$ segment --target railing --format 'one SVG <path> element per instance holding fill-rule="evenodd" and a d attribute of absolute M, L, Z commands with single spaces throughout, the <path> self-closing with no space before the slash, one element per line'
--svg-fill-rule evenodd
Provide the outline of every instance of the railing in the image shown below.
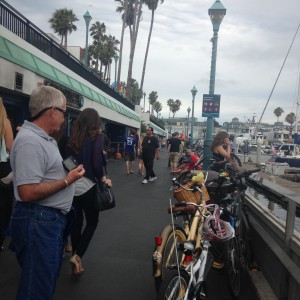
<path fill-rule="evenodd" d="M 100 76 L 91 69 L 87 67 L 66 50 L 58 44 L 42 31 L 6 2 L 1 0 L 0 3 L 0 25 L 6 28 L 38 49 L 42 51 L 60 63 L 110 96 L 132 110 L 135 108 L 132 102 L 118 93 L 102 80 Z"/>
<path fill-rule="evenodd" d="M 286 222 L 281 221 L 271 213 L 264 209 L 264 205 L 258 203 L 248 194 L 246 198 L 250 210 L 251 220 L 251 224 L 257 234 L 267 247 L 257 244 L 255 251 L 255 255 L 258 259 L 263 259 L 263 269 L 268 272 L 273 281 L 273 285 L 277 290 L 277 295 L 279 299 L 294 299 L 295 294 L 300 291 L 300 268 L 299 264 L 300 252 L 300 235 L 294 230 L 295 224 L 296 212 L 296 208 L 300 206 L 299 194 L 276 184 L 268 180 L 261 178 L 258 180 L 252 177 L 251 182 L 260 186 L 270 194 L 281 196 L 280 199 L 286 203 L 287 207 Z M 278 272 L 275 277 L 272 271 L 272 266 L 274 266 L 274 260 L 270 259 L 273 255 L 280 262 L 280 266 L 276 265 Z M 267 265 L 271 262 L 273 265 Z M 269 250 L 269 254 L 265 253 Z M 268 260 L 264 258 L 269 257 Z"/>

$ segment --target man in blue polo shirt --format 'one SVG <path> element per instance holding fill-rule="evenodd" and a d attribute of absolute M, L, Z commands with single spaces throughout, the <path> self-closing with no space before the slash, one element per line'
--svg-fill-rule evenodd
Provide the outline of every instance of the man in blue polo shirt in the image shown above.
<path fill-rule="evenodd" d="M 125 152 L 126 171 L 127 175 L 132 174 L 134 173 L 133 169 L 134 165 L 135 155 L 135 150 L 137 143 L 136 139 L 134 135 L 135 134 L 135 130 L 131 129 L 130 134 L 125 140 L 124 146 Z"/>

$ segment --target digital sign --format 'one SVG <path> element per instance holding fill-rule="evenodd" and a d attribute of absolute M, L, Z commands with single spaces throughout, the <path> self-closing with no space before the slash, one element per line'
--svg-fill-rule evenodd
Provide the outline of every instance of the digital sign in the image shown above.
<path fill-rule="evenodd" d="M 208 117 L 219 118 L 220 108 L 220 95 L 216 95 L 204 94 L 203 97 L 202 113 L 202 117 Z"/>

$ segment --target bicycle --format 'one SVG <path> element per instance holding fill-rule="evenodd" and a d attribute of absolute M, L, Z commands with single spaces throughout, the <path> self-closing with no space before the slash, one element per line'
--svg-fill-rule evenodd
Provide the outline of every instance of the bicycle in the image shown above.
<path fill-rule="evenodd" d="M 206 290 L 205 281 L 213 261 L 213 257 L 209 251 L 210 245 L 211 247 L 210 241 L 226 241 L 234 237 L 234 230 L 229 223 L 225 222 L 219 218 L 220 214 L 218 205 L 214 204 L 210 205 L 199 205 L 192 203 L 178 203 L 174 206 L 176 210 L 179 207 L 187 207 L 191 206 L 196 208 L 200 218 L 198 222 L 200 226 L 197 233 L 196 241 L 188 239 L 187 241 L 176 244 L 176 254 L 180 253 L 181 261 L 176 264 L 173 268 L 168 271 L 157 295 L 157 300 L 167 299 L 169 300 L 206 299 L 207 292 Z M 213 215 L 208 211 L 212 208 L 214 209 Z M 198 241 L 201 243 L 197 245 Z"/>
<path fill-rule="evenodd" d="M 233 192 L 229 198 L 222 200 L 226 202 L 221 212 L 224 219 L 228 220 L 235 231 L 235 238 L 231 239 L 225 245 L 223 254 L 224 258 L 224 263 L 227 285 L 231 294 L 235 298 L 239 296 L 240 291 L 241 277 L 242 270 L 246 268 L 246 262 L 251 265 L 253 258 L 251 243 L 251 235 L 246 205 L 244 202 L 245 191 L 247 188 L 243 180 L 252 174 L 260 171 L 260 168 L 256 168 L 250 170 L 238 173 L 233 172 L 229 169 L 229 173 L 231 173 L 230 180 L 233 185 Z"/>
<path fill-rule="evenodd" d="M 156 291 L 158 291 L 165 276 L 166 271 L 172 268 L 177 262 L 175 245 L 179 242 L 184 242 L 187 240 L 194 240 L 197 238 L 196 248 L 200 247 L 200 241 L 197 232 L 199 228 L 200 214 L 194 206 L 184 206 L 177 204 L 177 206 L 170 206 L 168 210 L 172 217 L 177 219 L 182 218 L 181 222 L 183 225 L 174 224 L 168 225 L 164 228 L 160 235 L 155 238 L 156 243 L 153 256 L 153 274 L 155 282 Z M 186 185 L 182 185 L 175 177 L 173 180 L 173 189 L 178 201 L 188 201 L 188 199 L 199 204 L 204 203 L 204 200 L 208 200 L 207 193 L 203 193 L 203 185 L 209 182 L 217 181 L 220 175 L 212 171 L 218 176 L 209 176 L 210 172 L 207 172 L 202 187 L 194 186 L 192 189 L 189 183 Z M 180 255 L 179 260 L 181 261 L 182 257 Z M 181 198 L 179 200 L 179 194 Z"/>

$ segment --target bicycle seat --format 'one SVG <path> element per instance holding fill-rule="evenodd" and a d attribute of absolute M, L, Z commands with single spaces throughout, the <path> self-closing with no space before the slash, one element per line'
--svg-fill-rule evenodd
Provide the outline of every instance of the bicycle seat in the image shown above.
<path fill-rule="evenodd" d="M 173 213 L 177 213 L 181 212 L 184 213 L 195 213 L 197 211 L 197 207 L 193 205 L 178 206 L 172 205 L 172 209 L 169 206 L 168 208 L 168 212 L 170 215 L 172 210 L 172 214 Z"/>

